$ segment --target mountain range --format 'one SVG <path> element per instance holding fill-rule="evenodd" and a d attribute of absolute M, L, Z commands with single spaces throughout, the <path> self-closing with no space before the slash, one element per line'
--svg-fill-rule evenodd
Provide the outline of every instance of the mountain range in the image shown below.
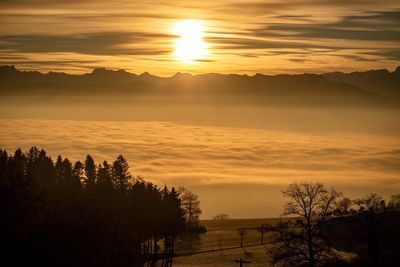
<path fill-rule="evenodd" d="M 179 72 L 170 77 L 159 77 L 146 72 L 139 75 L 122 70 L 110 70 L 103 68 L 98 68 L 89 73 L 79 75 L 56 72 L 42 73 L 35 71 L 21 71 L 12 66 L 0 66 L 0 96 L 114 96 L 132 97 L 139 96 L 173 96 L 177 99 L 181 96 L 209 96 L 247 99 L 248 101 L 302 103 L 367 103 L 396 105 L 400 104 L 400 66 L 393 73 L 385 69 L 351 73 L 335 72 L 320 74 L 271 75 L 257 74 L 252 76 L 246 75 L 212 73 L 193 75 Z"/>

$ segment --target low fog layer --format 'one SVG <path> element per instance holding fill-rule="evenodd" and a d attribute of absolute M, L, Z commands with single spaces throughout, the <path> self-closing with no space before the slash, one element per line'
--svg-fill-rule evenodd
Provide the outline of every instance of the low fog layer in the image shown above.
<path fill-rule="evenodd" d="M 342 190 L 350 197 L 359 196 L 372 191 L 388 196 L 400 191 L 400 141 L 397 136 L 362 133 L 329 132 L 321 133 L 301 133 L 294 131 L 261 130 L 229 127 L 194 126 L 175 123 L 151 122 L 121 122 L 87 121 L 2 119 L 0 123 L 0 146 L 11 151 L 19 147 L 25 150 L 34 145 L 44 148 L 54 157 L 59 153 L 73 160 L 83 160 L 81 156 L 88 152 L 95 157 L 96 161 L 111 160 L 121 153 L 129 160 L 133 174 L 143 176 L 161 186 L 165 184 L 187 186 L 200 195 L 204 212 L 203 218 L 209 218 L 217 213 L 224 212 L 236 218 L 278 216 L 283 200 L 279 190 L 292 181 L 310 180 L 323 182 Z"/>

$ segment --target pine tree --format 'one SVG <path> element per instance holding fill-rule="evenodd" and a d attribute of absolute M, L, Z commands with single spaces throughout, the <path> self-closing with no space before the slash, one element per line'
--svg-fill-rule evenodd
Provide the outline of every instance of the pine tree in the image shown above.
<path fill-rule="evenodd" d="M 92 156 L 88 155 L 87 156 L 85 162 L 85 166 L 86 182 L 86 186 L 90 188 L 94 186 L 96 182 L 96 167 L 93 159 Z"/>
<path fill-rule="evenodd" d="M 113 183 L 111 173 L 111 167 L 106 160 L 105 162 L 104 160 L 103 164 L 99 164 L 98 169 L 97 180 L 97 185 L 98 185 L 102 188 L 113 188 Z"/>
<path fill-rule="evenodd" d="M 72 187 L 73 186 L 76 188 L 81 187 L 81 182 L 83 178 L 84 174 L 84 166 L 82 162 L 80 161 L 75 162 L 72 172 L 71 183 Z"/>
<path fill-rule="evenodd" d="M 112 170 L 114 183 L 117 189 L 123 191 L 121 190 L 126 190 L 131 181 L 132 176 L 129 172 L 129 166 L 127 162 L 123 156 L 119 155 L 115 161 L 113 163 L 113 168 Z"/>

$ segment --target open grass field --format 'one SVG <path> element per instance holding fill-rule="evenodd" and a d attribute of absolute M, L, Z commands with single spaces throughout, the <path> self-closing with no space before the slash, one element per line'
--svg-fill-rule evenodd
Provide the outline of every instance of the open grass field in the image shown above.
<path fill-rule="evenodd" d="M 261 235 L 259 231 L 261 225 L 268 225 L 275 224 L 279 219 L 270 218 L 266 219 L 230 219 L 221 221 L 209 220 L 204 220 L 200 223 L 207 228 L 207 232 L 203 234 L 191 235 L 184 236 L 177 240 L 176 251 L 179 254 L 187 254 L 197 252 L 215 250 L 230 248 L 235 247 L 240 247 L 240 238 L 239 229 L 245 229 L 245 232 L 243 240 L 243 245 L 253 245 L 261 243 Z M 268 243 L 268 234 L 264 234 L 264 242 Z"/>
<path fill-rule="evenodd" d="M 215 266 L 221 267 L 230 266 L 239 266 L 238 263 L 233 262 L 233 260 L 242 258 L 243 260 L 251 262 L 243 265 L 246 266 L 256 267 L 267 266 L 272 266 L 269 262 L 268 253 L 264 246 L 255 246 L 253 247 L 247 247 L 206 253 L 174 258 L 173 267 L 184 267 L 189 266 L 193 267 L 208 266 L 214 267 Z"/>
<path fill-rule="evenodd" d="M 178 256 L 174 258 L 173 265 L 178 267 L 189 266 L 193 267 L 200 266 L 216 266 L 220 267 L 229 266 L 239 266 L 234 260 L 242 259 L 249 262 L 243 266 L 271 266 L 269 255 L 269 250 L 272 237 L 273 237 L 271 232 L 264 234 L 264 244 L 261 244 L 261 235 L 259 230 L 261 225 L 273 226 L 279 222 L 279 218 L 270 218 L 266 219 L 231 219 L 223 221 L 206 220 L 201 222 L 208 230 L 205 234 L 202 234 L 182 237 L 177 240 L 176 248 L 176 252 Z M 323 236 L 336 250 L 344 261 L 350 262 L 360 256 L 366 260 L 368 248 L 363 226 L 365 222 L 362 217 L 350 216 L 336 217 L 328 221 L 322 229 Z M 398 245 L 400 214 L 399 212 L 387 212 L 378 216 L 378 229 L 380 250 L 379 253 L 381 266 L 398 266 L 398 255 L 399 247 Z M 239 229 L 245 229 L 246 233 L 243 239 L 243 247 L 240 246 L 240 238 Z"/>
<path fill-rule="evenodd" d="M 207 233 L 181 237 L 177 240 L 176 247 L 176 253 L 181 256 L 175 257 L 173 266 L 234 266 L 239 264 L 233 262 L 233 260 L 241 258 L 251 262 L 251 266 L 269 266 L 267 248 L 267 246 L 261 245 L 261 236 L 259 229 L 263 224 L 270 225 L 276 224 L 279 219 L 273 218 L 267 219 L 230 219 L 221 221 L 209 220 L 204 220 L 200 223 L 207 228 Z M 240 247 L 240 238 L 239 229 L 245 229 L 245 234 L 243 240 L 243 247 Z M 267 232 L 264 236 L 264 242 L 267 243 L 270 236 Z"/>

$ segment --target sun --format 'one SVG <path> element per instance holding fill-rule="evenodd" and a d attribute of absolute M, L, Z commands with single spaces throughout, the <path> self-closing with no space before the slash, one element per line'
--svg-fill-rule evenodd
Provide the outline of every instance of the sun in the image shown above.
<path fill-rule="evenodd" d="M 204 26 L 202 22 L 197 20 L 182 20 L 175 24 L 172 30 L 173 34 L 179 36 L 174 42 L 174 51 L 173 55 L 175 59 L 181 62 L 186 63 L 193 63 L 197 60 L 206 58 L 208 55 L 208 44 L 203 40 L 204 32 Z"/>

